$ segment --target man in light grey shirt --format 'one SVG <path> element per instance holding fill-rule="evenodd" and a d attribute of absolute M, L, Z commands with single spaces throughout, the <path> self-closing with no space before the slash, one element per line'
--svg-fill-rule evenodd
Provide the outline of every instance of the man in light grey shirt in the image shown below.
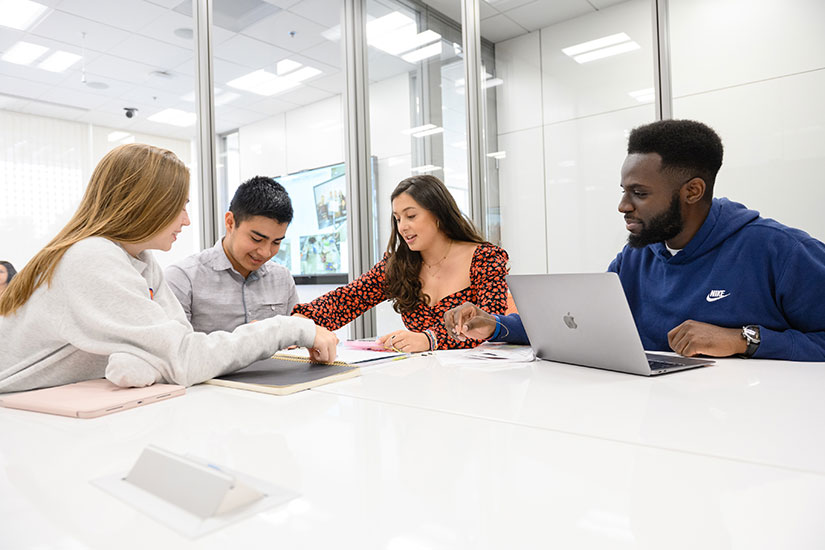
<path fill-rule="evenodd" d="M 286 267 L 268 261 L 277 253 L 293 215 L 291 201 L 285 189 L 273 179 L 258 176 L 243 183 L 237 190 L 225 215 L 226 235 L 212 247 L 168 267 L 165 274 L 169 286 L 181 304 L 195 331 L 209 333 L 220 330 L 231 331 L 243 324 L 280 315 L 290 315 L 293 307 L 299 301 L 294 280 Z"/>

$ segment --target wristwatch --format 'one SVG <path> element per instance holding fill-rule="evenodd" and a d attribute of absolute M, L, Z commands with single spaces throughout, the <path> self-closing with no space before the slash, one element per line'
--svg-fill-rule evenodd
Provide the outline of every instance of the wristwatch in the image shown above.
<path fill-rule="evenodd" d="M 760 330 L 759 326 L 755 325 L 747 325 L 742 327 L 742 336 L 747 342 L 747 349 L 741 356 L 745 358 L 749 358 L 753 356 L 761 343 Z"/>

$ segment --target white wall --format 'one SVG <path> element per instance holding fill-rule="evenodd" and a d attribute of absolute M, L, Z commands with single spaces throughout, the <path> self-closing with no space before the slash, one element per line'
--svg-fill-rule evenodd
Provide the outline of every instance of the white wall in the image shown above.
<path fill-rule="evenodd" d="M 603 271 L 621 247 L 625 237 L 623 223 L 617 211 L 620 167 L 626 151 L 626 133 L 633 127 L 654 120 L 652 104 L 642 105 L 628 93 L 653 86 L 650 1 L 633 0 L 541 30 L 496 44 L 496 73 L 505 82 L 499 87 L 497 109 L 499 149 L 508 155 L 499 162 L 503 246 L 510 254 L 512 273 Z M 562 53 L 562 48 L 624 31 L 640 47 L 635 51 L 581 65 Z"/>
<path fill-rule="evenodd" d="M 0 259 L 10 260 L 18 271 L 67 223 L 79 204 L 95 166 L 105 153 L 124 141 L 111 141 L 107 138 L 115 129 L 83 123 L 0 110 L 0 207 Z M 171 252 L 156 252 L 156 257 L 163 266 L 199 250 L 198 213 L 195 171 L 192 171 L 193 178 L 190 187 L 191 202 L 189 208 L 192 225 L 183 231 Z M 131 132 L 125 142 L 146 143 L 173 151 L 191 169 L 191 141 Z"/>
<path fill-rule="evenodd" d="M 825 240 L 825 219 L 820 211 L 825 198 L 822 176 L 825 170 L 825 2 L 818 0 L 762 0 L 745 4 L 732 0 L 671 0 L 671 29 L 674 43 L 672 54 L 675 117 L 703 120 L 719 131 L 725 146 L 725 162 L 717 180 L 715 195 L 730 197 L 760 211 L 763 215 L 803 229 L 821 240 Z M 693 39 L 696 25 L 703 27 L 701 42 Z"/>
<path fill-rule="evenodd" d="M 495 45 L 497 75 L 504 80 L 497 99 L 499 148 L 508 154 L 500 163 L 502 245 L 510 252 L 512 273 L 602 271 L 624 244 L 626 233 L 618 211 L 620 166 L 625 156 L 627 131 L 655 119 L 651 102 L 639 103 L 628 93 L 653 87 L 650 1 L 632 0 Z M 727 196 L 760 210 L 764 214 L 825 240 L 825 218 L 819 213 L 825 194 L 820 175 L 825 171 L 825 55 L 825 3 L 817 0 L 760 0 L 746 3 L 738 0 L 670 0 L 671 52 L 675 118 L 693 118 L 708 123 L 720 133 L 726 148 L 725 161 L 717 181 L 716 196 Z M 579 65 L 561 52 L 561 48 L 623 31 L 641 46 L 639 50 Z"/>

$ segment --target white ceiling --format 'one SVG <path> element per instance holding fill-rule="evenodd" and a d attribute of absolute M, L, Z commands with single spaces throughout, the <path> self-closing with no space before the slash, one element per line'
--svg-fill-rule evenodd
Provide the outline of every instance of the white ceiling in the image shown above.
<path fill-rule="evenodd" d="M 194 136 L 195 127 L 182 128 L 149 121 L 148 117 L 168 107 L 192 112 L 196 111 L 191 92 L 195 89 L 193 41 L 176 35 L 175 29 L 192 28 L 190 0 L 35 0 L 51 8 L 40 21 L 26 32 L 0 26 L 0 56 L 20 40 L 85 56 L 85 85 L 82 62 L 59 74 L 0 60 L 0 109 L 36 114 L 163 136 L 188 138 Z M 340 40 L 329 41 L 320 34 L 338 25 L 342 0 L 214 0 L 216 26 L 224 17 L 224 28 L 214 27 L 213 38 L 215 88 L 240 95 L 235 100 L 216 108 L 217 131 L 223 132 L 341 93 L 343 84 Z M 495 43 L 623 1 L 621 0 L 488 0 L 482 2 L 482 36 Z M 228 87 L 226 82 L 261 68 L 274 72 L 276 63 L 287 58 L 323 72 L 300 87 L 268 98 Z M 411 70 L 415 67 L 395 56 L 369 48 L 370 77 L 373 82 Z M 426 0 L 429 6 L 460 22 L 460 0 Z M 372 0 L 368 5 L 369 16 L 379 17 L 393 9 L 391 0 Z M 124 107 L 137 107 L 137 116 L 126 119 Z M 104 83 L 107 89 L 89 87 L 88 83 Z M 255 10 L 242 14 L 244 6 L 256 6 Z M 227 29 L 242 26 L 240 33 Z"/>

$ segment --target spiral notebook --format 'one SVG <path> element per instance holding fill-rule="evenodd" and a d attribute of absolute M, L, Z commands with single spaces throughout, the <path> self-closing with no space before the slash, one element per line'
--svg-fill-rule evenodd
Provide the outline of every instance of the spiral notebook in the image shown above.
<path fill-rule="evenodd" d="M 242 369 L 207 381 L 206 384 L 222 386 L 279 395 L 287 395 L 322 385 L 355 377 L 361 375 L 358 367 L 347 363 L 339 362 L 324 364 L 313 363 L 307 358 L 277 354 L 267 359 L 257 361 Z"/>

